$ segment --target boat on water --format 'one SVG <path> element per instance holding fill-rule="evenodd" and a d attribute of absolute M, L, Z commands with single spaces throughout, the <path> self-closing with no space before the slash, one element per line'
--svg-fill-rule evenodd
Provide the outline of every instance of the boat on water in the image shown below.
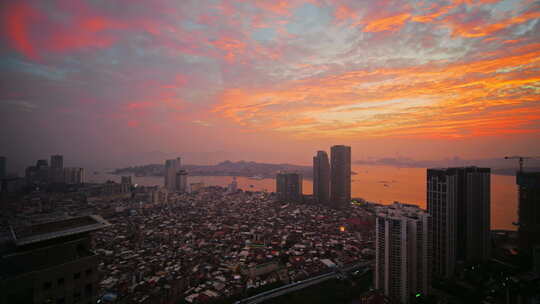
<path fill-rule="evenodd" d="M 260 180 L 264 179 L 265 178 L 261 175 L 255 175 L 250 177 L 249 178 L 249 179 Z"/>

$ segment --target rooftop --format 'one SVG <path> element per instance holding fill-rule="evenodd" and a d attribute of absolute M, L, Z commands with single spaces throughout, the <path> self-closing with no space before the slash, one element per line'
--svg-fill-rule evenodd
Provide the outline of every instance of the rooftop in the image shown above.
<path fill-rule="evenodd" d="M 11 227 L 12 236 L 13 240 L 17 246 L 21 246 L 34 243 L 61 237 L 83 233 L 99 230 L 110 225 L 107 221 L 100 216 L 94 215 L 80 217 L 67 219 L 58 221 L 43 223 L 15 229 Z"/>
<path fill-rule="evenodd" d="M 384 217 L 397 218 L 404 217 L 415 218 L 429 216 L 426 210 L 421 209 L 419 206 L 415 205 L 399 203 L 400 202 L 395 202 L 391 205 L 387 205 L 383 206 L 377 208 L 377 216 Z"/>
<path fill-rule="evenodd" d="M 428 168 L 428 171 L 432 172 L 451 173 L 455 173 L 456 171 L 475 172 L 490 172 L 492 168 L 472 166 L 466 166 L 446 167 L 440 167 Z"/>

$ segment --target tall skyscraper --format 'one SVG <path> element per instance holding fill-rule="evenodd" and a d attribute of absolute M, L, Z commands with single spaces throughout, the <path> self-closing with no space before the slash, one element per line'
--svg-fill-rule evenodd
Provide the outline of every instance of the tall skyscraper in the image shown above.
<path fill-rule="evenodd" d="M 53 155 L 51 156 L 50 165 L 51 163 L 50 170 L 50 181 L 54 183 L 63 183 L 64 181 L 64 177 L 63 156 L 61 155 Z"/>
<path fill-rule="evenodd" d="M 388 297 L 400 303 L 408 303 L 412 296 L 418 294 L 426 295 L 430 293 L 431 277 L 431 218 L 429 214 L 417 206 L 395 203 L 392 205 L 378 208 L 376 218 L 376 259 L 374 279 L 375 283 L 375 288 L 381 290 Z"/>
<path fill-rule="evenodd" d="M 164 184 L 166 189 L 172 192 L 176 191 L 176 187 L 177 183 L 176 180 L 176 176 L 177 172 L 181 169 L 182 164 L 181 163 L 181 158 L 179 157 L 175 159 L 166 160 L 165 165 L 165 169 L 164 176 L 165 180 Z"/>
<path fill-rule="evenodd" d="M 490 168 L 463 167 L 461 168 L 433 169 L 427 169 L 427 198 L 428 212 L 433 218 L 433 235 L 434 239 L 433 250 L 434 274 L 443 277 L 450 277 L 455 273 L 456 262 L 468 262 L 473 263 L 485 261 L 490 257 Z"/>
<path fill-rule="evenodd" d="M 518 186 L 518 225 L 519 251 L 526 256 L 533 256 L 533 250 L 536 246 L 540 246 L 540 172 L 518 172 L 516 181 Z"/>
<path fill-rule="evenodd" d="M 279 200 L 285 201 L 298 202 L 302 202 L 302 175 L 298 173 L 279 172 L 276 177 L 276 192 Z"/>
<path fill-rule="evenodd" d="M 331 146 L 331 189 L 330 187 L 331 194 L 330 199 L 333 205 L 337 207 L 347 206 L 351 200 L 351 147 L 342 145 Z"/>
<path fill-rule="evenodd" d="M 7 176 L 7 158 L 3 156 L 0 156 L 0 178 L 3 178 Z"/>
<path fill-rule="evenodd" d="M 325 151 L 318 151 L 316 155 L 313 158 L 313 196 L 316 201 L 320 203 L 327 204 L 330 198 L 330 167 L 328 155 Z"/>
<path fill-rule="evenodd" d="M 187 183 L 188 173 L 186 170 L 180 170 L 176 173 L 175 184 L 175 191 L 183 192 L 187 192 L 188 191 L 187 187 Z"/>

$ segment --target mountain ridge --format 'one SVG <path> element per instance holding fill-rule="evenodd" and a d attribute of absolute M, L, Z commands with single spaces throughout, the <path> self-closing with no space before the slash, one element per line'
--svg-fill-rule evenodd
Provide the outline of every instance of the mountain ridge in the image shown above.
<path fill-rule="evenodd" d="M 279 164 L 265 163 L 260 163 L 252 161 L 245 161 L 243 160 L 235 162 L 227 160 L 214 165 L 200 165 L 186 164 L 181 167 L 188 171 L 190 175 L 197 176 L 236 176 L 251 177 L 274 178 L 277 172 L 282 171 L 297 172 L 302 174 L 304 178 L 312 179 L 312 167 L 283 163 Z M 149 165 L 134 166 L 116 169 L 111 173 L 116 175 L 129 174 L 133 174 L 137 176 L 164 176 L 164 164 L 147 164 Z"/>

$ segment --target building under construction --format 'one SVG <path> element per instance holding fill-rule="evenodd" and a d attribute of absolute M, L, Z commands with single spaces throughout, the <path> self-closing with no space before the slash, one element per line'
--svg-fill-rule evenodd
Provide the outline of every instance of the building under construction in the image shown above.
<path fill-rule="evenodd" d="M 532 256 L 533 248 L 536 246 L 540 246 L 540 172 L 527 172 L 521 171 L 517 172 L 516 181 L 518 187 L 518 218 L 519 246 L 520 252 L 527 256 Z"/>

